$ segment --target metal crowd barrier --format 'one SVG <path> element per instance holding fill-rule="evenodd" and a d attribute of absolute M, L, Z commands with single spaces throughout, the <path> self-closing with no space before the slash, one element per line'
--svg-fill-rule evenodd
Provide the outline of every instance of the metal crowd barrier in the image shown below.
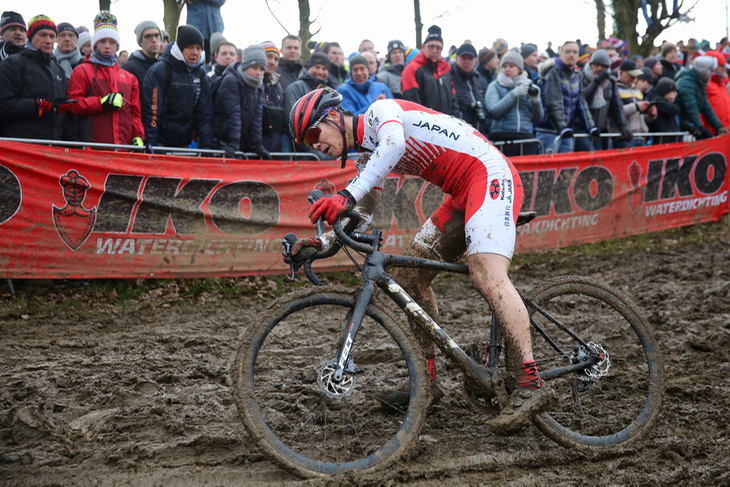
<path fill-rule="evenodd" d="M 0 138 L 2 141 L 26 143 L 85 149 L 89 148 L 93 149 L 108 150 L 117 152 L 121 150 L 137 153 L 150 153 L 150 147 L 143 147 L 131 145 L 122 145 L 80 142 L 48 140 L 38 139 L 4 138 Z M 225 151 L 221 150 L 216 150 L 192 148 L 179 148 L 160 146 L 151 147 L 154 154 L 177 155 L 192 155 L 212 157 L 225 157 Z M 306 152 L 272 152 L 270 156 L 288 160 L 322 160 L 317 154 Z M 259 159 L 258 154 L 238 151 L 234 154 L 244 160 L 253 159 Z"/>
<path fill-rule="evenodd" d="M 684 136 L 682 137 L 690 136 L 690 141 L 694 140 L 690 133 L 685 131 L 686 132 L 666 132 L 644 133 L 637 133 L 633 134 L 634 138 L 641 137 L 652 137 L 659 136 L 657 137 L 670 136 Z M 590 152 L 595 152 L 593 145 L 593 140 L 595 137 L 589 134 L 579 133 L 575 133 L 573 137 L 571 152 L 573 152 L 575 148 L 575 138 L 590 138 Z M 618 138 L 622 137 L 622 134 L 618 133 L 603 133 L 598 137 L 603 138 Z M 557 147 L 561 139 L 557 136 L 553 142 L 551 150 L 552 153 L 557 153 Z M 687 141 L 686 139 L 681 141 Z"/>
<path fill-rule="evenodd" d="M 491 144 L 495 146 L 514 145 L 520 145 L 520 156 L 522 156 L 524 151 L 524 145 L 530 143 L 535 143 L 539 145 L 539 149 L 538 154 L 541 154 L 545 152 L 544 146 L 540 140 L 536 138 L 531 139 L 520 139 L 508 141 L 490 141 Z"/>

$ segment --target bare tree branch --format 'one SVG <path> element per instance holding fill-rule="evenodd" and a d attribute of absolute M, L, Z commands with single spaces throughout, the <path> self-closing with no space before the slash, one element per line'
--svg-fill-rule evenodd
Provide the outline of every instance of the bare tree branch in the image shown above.
<path fill-rule="evenodd" d="M 291 34 L 285 26 L 280 22 L 278 18 L 274 13 L 271 8 L 269 4 L 269 0 L 266 0 L 266 5 L 268 9 L 277 22 L 285 31 L 289 35 Z"/>
<path fill-rule="evenodd" d="M 313 20 L 312 19 L 311 24 L 313 24 L 318 21 L 319 16 L 322 11 L 324 7 L 327 3 L 327 0 L 326 0 L 324 1 L 323 1 L 317 14 Z M 312 34 L 313 36 L 317 34 L 321 28 L 318 31 Z"/>

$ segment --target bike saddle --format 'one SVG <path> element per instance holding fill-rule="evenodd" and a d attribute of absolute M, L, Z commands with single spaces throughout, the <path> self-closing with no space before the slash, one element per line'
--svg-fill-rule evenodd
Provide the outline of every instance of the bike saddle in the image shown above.
<path fill-rule="evenodd" d="M 535 211 L 531 211 L 529 212 L 520 212 L 517 219 L 516 225 L 519 226 L 524 225 L 530 222 L 535 218 L 537 217 L 537 213 Z"/>

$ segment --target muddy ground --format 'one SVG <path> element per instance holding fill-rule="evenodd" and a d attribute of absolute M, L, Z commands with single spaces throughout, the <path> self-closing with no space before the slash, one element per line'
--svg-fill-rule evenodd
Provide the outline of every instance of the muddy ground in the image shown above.
<path fill-rule="evenodd" d="M 259 453 L 241 424 L 231 393 L 228 372 L 239 336 L 258 310 L 292 287 L 280 279 L 244 279 L 82 283 L 76 282 L 16 282 L 19 294 L 12 298 L 4 282 L 0 288 L 0 485 L 320 485 L 325 481 L 299 481 L 278 469 Z M 582 454 L 556 445 L 532 427 L 512 437 L 498 438 L 488 432 L 485 415 L 468 408 L 456 372 L 440 359 L 438 367 L 448 395 L 431 410 L 419 442 L 409 458 L 373 478 L 345 477 L 329 481 L 329 485 L 491 485 L 730 485 L 730 230 L 717 223 L 586 247 L 517 256 L 511 273 L 518 288 L 529 289 L 541 279 L 569 273 L 597 278 L 633 297 L 652 325 L 664 359 L 665 396 L 660 417 L 649 435 L 633 446 L 616 451 Z M 464 309 L 477 301 L 465 278 L 440 276 L 435 285 L 447 329 L 457 338 L 477 332 L 476 312 Z M 333 282 L 352 280 L 347 274 L 330 275 Z"/>

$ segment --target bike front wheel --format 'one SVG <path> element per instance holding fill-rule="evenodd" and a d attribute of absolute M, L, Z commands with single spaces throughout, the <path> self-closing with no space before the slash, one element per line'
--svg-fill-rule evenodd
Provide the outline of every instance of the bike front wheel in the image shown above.
<path fill-rule="evenodd" d="M 274 303 L 246 333 L 232 371 L 235 398 L 247 429 L 271 458 L 287 471 L 302 477 L 315 477 L 341 473 L 348 470 L 371 472 L 387 466 L 401 456 L 416 439 L 425 418 L 429 400 L 428 375 L 423 356 L 414 337 L 374 300 L 369 305 L 352 348 L 352 361 L 348 365 L 343 379 L 338 384 L 332 380 L 335 357 L 359 291 L 346 288 L 318 287 L 295 292 Z M 388 407 L 378 393 L 395 389 L 410 391 L 410 402 L 408 408 Z"/>
<path fill-rule="evenodd" d="M 584 346 L 560 328 L 545 314 L 528 305 L 532 320 L 544 330 L 554 344 L 532 327 L 533 352 L 540 371 L 549 374 L 551 370 L 584 362 L 591 353 L 599 353 L 605 360 L 585 369 L 570 372 L 547 382 L 556 391 L 560 401 L 556 408 L 535 418 L 535 425 L 549 437 L 563 446 L 593 448 L 614 446 L 636 440 L 651 428 L 659 410 L 662 398 L 662 370 L 658 349 L 647 323 L 631 300 L 595 280 L 571 275 L 545 283 L 533 292 L 533 302 L 554 318 L 575 332 L 589 347 Z"/>

